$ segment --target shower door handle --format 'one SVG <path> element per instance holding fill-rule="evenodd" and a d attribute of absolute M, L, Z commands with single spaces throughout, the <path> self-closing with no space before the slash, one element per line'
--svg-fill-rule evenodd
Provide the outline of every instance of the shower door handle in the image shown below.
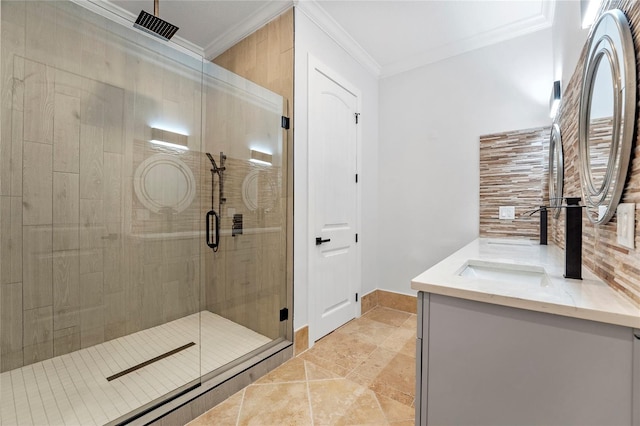
<path fill-rule="evenodd" d="M 206 242 L 207 246 L 215 250 L 219 244 L 219 220 L 220 222 L 219 216 L 214 210 L 210 210 L 206 216 Z M 212 240 L 211 233 L 211 225 L 210 227 L 211 221 L 211 217 L 213 216 L 215 220 L 215 236 Z"/>
<path fill-rule="evenodd" d="M 316 237 L 315 242 L 316 245 L 320 245 L 324 243 L 329 242 L 332 240 L 330 239 L 324 239 L 324 240 L 320 237 Z"/>

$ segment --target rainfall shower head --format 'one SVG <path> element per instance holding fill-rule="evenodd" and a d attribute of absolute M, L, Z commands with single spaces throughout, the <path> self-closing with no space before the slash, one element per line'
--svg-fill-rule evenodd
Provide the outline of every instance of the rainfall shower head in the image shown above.
<path fill-rule="evenodd" d="M 173 35 L 178 31 L 178 27 L 159 18 L 159 0 L 154 0 L 154 15 L 142 10 L 133 26 L 158 37 L 166 41 L 170 40 Z"/>

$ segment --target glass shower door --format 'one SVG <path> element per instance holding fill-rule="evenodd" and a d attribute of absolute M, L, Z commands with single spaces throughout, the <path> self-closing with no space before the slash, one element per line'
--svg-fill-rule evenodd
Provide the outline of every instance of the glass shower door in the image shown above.
<path fill-rule="evenodd" d="M 202 58 L 179 51 L 126 26 L 70 2 L 1 1 L 2 34 L 2 136 L 0 142 L 0 289 L 1 293 L 0 354 L 1 424 L 103 424 L 123 418 L 200 382 L 200 303 L 201 299 L 200 250 L 202 227 L 199 183 L 201 146 Z M 172 134 L 177 134 L 178 147 L 156 144 Z"/>
<path fill-rule="evenodd" d="M 204 258 L 204 315 L 224 322 L 233 329 L 233 333 L 212 335 L 203 315 L 203 337 L 202 372 L 206 374 L 249 356 L 270 345 L 283 340 L 287 325 L 286 312 L 286 227 L 287 219 L 286 196 L 287 171 L 286 167 L 284 131 L 282 127 L 283 103 L 282 97 L 213 64 L 206 64 L 204 70 L 203 118 L 204 136 L 203 149 L 213 157 L 213 162 L 204 157 L 201 186 L 209 198 L 203 201 L 203 218 L 207 211 L 214 210 L 219 217 L 219 245 L 215 251 L 205 248 Z M 225 347 L 233 356 L 219 358 L 207 351 L 208 345 Z M 223 160 L 225 168 L 218 173 L 209 172 L 216 167 L 220 168 Z"/>

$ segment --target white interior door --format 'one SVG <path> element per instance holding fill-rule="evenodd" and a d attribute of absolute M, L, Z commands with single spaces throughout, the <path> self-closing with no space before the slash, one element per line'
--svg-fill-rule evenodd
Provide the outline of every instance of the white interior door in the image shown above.
<path fill-rule="evenodd" d="M 359 302 L 356 294 L 360 286 L 360 275 L 357 242 L 358 203 L 357 172 L 357 145 L 358 141 L 357 122 L 358 92 L 313 58 L 309 57 L 309 232 L 310 259 L 309 264 L 310 330 L 311 343 L 329 333 L 359 314 Z"/>

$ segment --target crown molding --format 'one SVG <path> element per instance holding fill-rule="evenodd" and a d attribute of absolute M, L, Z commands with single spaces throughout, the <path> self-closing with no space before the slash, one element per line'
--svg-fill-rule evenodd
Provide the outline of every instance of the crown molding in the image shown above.
<path fill-rule="evenodd" d="M 518 21 L 455 42 L 440 46 L 407 59 L 394 62 L 382 67 L 380 78 L 385 78 L 465 53 L 491 45 L 552 27 L 555 11 L 555 0 L 542 0 L 540 14 Z"/>
<path fill-rule="evenodd" d="M 381 72 L 381 67 L 375 59 L 350 35 L 314 0 L 294 0 L 295 7 L 304 14 L 341 47 L 355 60 L 374 75 L 379 78 Z"/>
<path fill-rule="evenodd" d="M 289 0 L 285 1 L 271 1 L 267 2 L 241 23 L 212 41 L 208 45 L 204 47 L 204 57 L 211 60 L 218 56 L 236 44 L 240 41 L 268 23 L 275 18 L 293 6 L 293 1 Z"/>

